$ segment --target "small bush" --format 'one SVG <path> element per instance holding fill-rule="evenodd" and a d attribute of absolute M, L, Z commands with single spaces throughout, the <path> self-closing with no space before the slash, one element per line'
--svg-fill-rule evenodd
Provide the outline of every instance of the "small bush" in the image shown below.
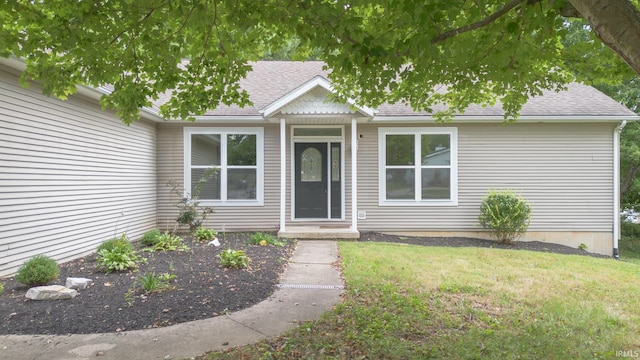
<path fill-rule="evenodd" d="M 4 291 L 4 285 L 0 283 L 0 296 Z"/>
<path fill-rule="evenodd" d="M 158 236 L 156 244 L 153 246 L 152 251 L 174 251 L 178 250 L 181 251 L 185 251 L 189 250 L 189 247 L 183 243 L 181 238 L 177 235 L 172 234 L 165 232 Z"/>
<path fill-rule="evenodd" d="M 200 227 L 195 231 L 196 241 L 202 241 L 200 242 L 213 240 L 217 235 L 217 231 L 210 229 L 202 227 Z"/>
<path fill-rule="evenodd" d="M 124 233 L 121 237 L 117 238 L 113 238 L 105 241 L 100 244 L 97 249 L 97 253 L 99 253 L 103 250 L 111 251 L 115 250 L 121 252 L 133 251 L 133 247 L 131 243 L 128 239 Z"/>
<path fill-rule="evenodd" d="M 240 269 L 248 267 L 251 260 L 246 254 L 243 250 L 226 249 L 221 252 L 218 256 L 220 259 L 221 263 L 224 267 L 231 268 Z"/>
<path fill-rule="evenodd" d="M 171 287 L 169 283 L 177 277 L 173 274 L 165 273 L 157 275 L 153 272 L 142 275 L 137 279 L 136 283 L 141 287 L 147 292 L 157 292 L 169 289 Z"/>
<path fill-rule="evenodd" d="M 19 269 L 15 278 L 20 283 L 31 286 L 44 285 L 53 280 L 57 279 L 59 275 L 59 268 L 55 260 L 43 255 L 38 255 L 26 261 Z"/>
<path fill-rule="evenodd" d="M 619 253 L 622 258 L 629 258 L 640 259 L 640 238 L 635 237 L 623 236 L 619 242 Z"/>
<path fill-rule="evenodd" d="M 278 240 L 278 238 L 270 234 L 260 232 L 256 232 L 251 236 L 249 240 L 250 244 L 263 246 L 270 245 L 281 247 L 285 245 L 285 242 Z"/>
<path fill-rule="evenodd" d="M 483 228 L 491 230 L 496 238 L 499 242 L 508 244 L 524 235 L 528 228 L 531 216 L 531 208 L 526 200 L 509 190 L 496 191 L 492 189 L 483 199 L 480 209 L 480 214 L 478 218 L 480 224 Z"/>
<path fill-rule="evenodd" d="M 621 220 L 621 229 L 622 237 L 628 237 L 633 238 L 640 239 L 640 224 L 637 224 Z"/>
<path fill-rule="evenodd" d="M 161 234 L 161 233 L 158 229 L 154 229 L 144 233 L 140 241 L 143 245 L 148 246 L 153 246 L 157 243 L 158 239 L 158 238 Z"/>
<path fill-rule="evenodd" d="M 206 170 L 202 177 L 197 182 L 193 188 L 190 196 L 184 197 L 186 190 L 173 180 L 169 181 L 168 185 L 172 187 L 171 193 L 172 192 L 181 198 L 180 202 L 177 204 L 178 210 L 178 217 L 176 218 L 176 222 L 181 225 L 185 225 L 189 226 L 189 233 L 194 234 L 197 229 L 204 223 L 208 215 L 214 212 L 213 208 L 208 206 L 200 206 L 199 201 L 199 194 L 203 186 L 205 186 L 211 179 L 215 179 L 218 175 L 218 169 L 212 168 Z"/>
<path fill-rule="evenodd" d="M 124 234 L 119 238 L 109 239 L 98 246 L 97 257 L 98 267 L 104 269 L 107 273 L 113 271 L 122 271 L 138 268 L 138 262 L 142 262 L 147 261 L 135 252 L 131 243 Z"/>

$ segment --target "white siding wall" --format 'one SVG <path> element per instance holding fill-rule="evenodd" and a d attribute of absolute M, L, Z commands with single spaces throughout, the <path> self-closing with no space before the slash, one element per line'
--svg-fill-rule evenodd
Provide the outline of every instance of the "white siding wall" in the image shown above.
<path fill-rule="evenodd" d="M 529 230 L 544 232 L 611 232 L 613 225 L 613 183 L 613 154 L 612 134 L 615 124 L 538 124 L 504 125 L 494 124 L 448 124 L 444 126 L 458 126 L 459 166 L 459 203 L 457 207 L 379 206 L 378 181 L 378 126 L 361 125 L 359 131 L 363 136 L 359 143 L 358 194 L 359 198 L 358 209 L 367 211 L 367 219 L 358 221 L 360 231 L 480 231 L 477 218 L 482 197 L 492 188 L 509 188 L 520 192 L 532 204 L 532 220 Z"/>
<path fill-rule="evenodd" d="M 156 133 L 155 124 L 140 121 L 128 127 L 110 112 L 102 111 L 95 102 L 74 96 L 66 102 L 42 96 L 36 85 L 27 90 L 17 84 L 17 76 L 0 70 L 0 276 L 11 274 L 27 259 L 37 254 L 45 254 L 62 262 L 92 252 L 103 241 L 125 232 L 134 241 L 146 231 L 156 226 Z"/>
<path fill-rule="evenodd" d="M 208 217 L 206 225 L 215 229 L 229 231 L 258 230 L 277 230 L 279 226 L 280 193 L 279 124 L 269 124 L 264 126 L 265 146 L 264 160 L 265 164 L 264 175 L 264 206 L 220 206 L 214 207 L 215 212 Z M 184 134 L 183 130 L 185 126 L 222 127 L 238 127 L 243 125 L 225 123 L 221 124 L 164 123 L 158 125 L 158 181 L 157 185 L 158 201 L 158 223 L 161 230 L 174 229 L 177 224 L 175 220 L 179 211 L 176 205 L 181 199 L 171 192 L 171 187 L 166 184 L 172 180 L 182 184 L 184 175 L 183 152 Z M 247 127 L 257 127 L 254 123 Z"/>

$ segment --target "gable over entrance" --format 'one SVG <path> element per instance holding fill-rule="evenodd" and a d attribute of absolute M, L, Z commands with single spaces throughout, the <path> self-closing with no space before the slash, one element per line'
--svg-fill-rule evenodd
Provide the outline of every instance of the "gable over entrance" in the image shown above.
<path fill-rule="evenodd" d="M 349 99 L 342 103 L 331 97 L 335 94 L 328 80 L 321 76 L 317 76 L 284 96 L 273 102 L 260 111 L 266 119 L 280 115 L 284 116 L 307 115 L 315 116 L 319 115 L 330 116 L 342 116 L 372 118 L 375 113 L 373 109 L 363 106 L 359 106 L 353 100 Z"/>

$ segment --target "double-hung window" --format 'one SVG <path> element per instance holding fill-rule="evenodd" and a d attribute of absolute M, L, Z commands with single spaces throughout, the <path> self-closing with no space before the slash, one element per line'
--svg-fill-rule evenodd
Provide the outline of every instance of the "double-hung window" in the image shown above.
<path fill-rule="evenodd" d="M 457 206 L 457 128 L 379 128 L 379 170 L 380 205 L 430 205 Z"/>
<path fill-rule="evenodd" d="M 230 206 L 241 205 L 263 205 L 263 175 L 264 171 L 263 146 L 263 128 L 217 128 L 191 127 L 184 130 L 185 191 L 187 196 L 198 196 L 201 205 L 226 205 Z"/>

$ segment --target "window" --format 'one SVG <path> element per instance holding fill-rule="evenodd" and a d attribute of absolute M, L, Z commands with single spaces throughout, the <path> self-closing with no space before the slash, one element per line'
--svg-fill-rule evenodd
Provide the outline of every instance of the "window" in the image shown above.
<path fill-rule="evenodd" d="M 262 205 L 263 183 L 263 128 L 185 128 L 185 170 L 184 174 L 186 195 L 198 193 L 201 205 Z"/>
<path fill-rule="evenodd" d="M 457 205 L 457 128 L 379 128 L 380 196 L 380 205 Z"/>

